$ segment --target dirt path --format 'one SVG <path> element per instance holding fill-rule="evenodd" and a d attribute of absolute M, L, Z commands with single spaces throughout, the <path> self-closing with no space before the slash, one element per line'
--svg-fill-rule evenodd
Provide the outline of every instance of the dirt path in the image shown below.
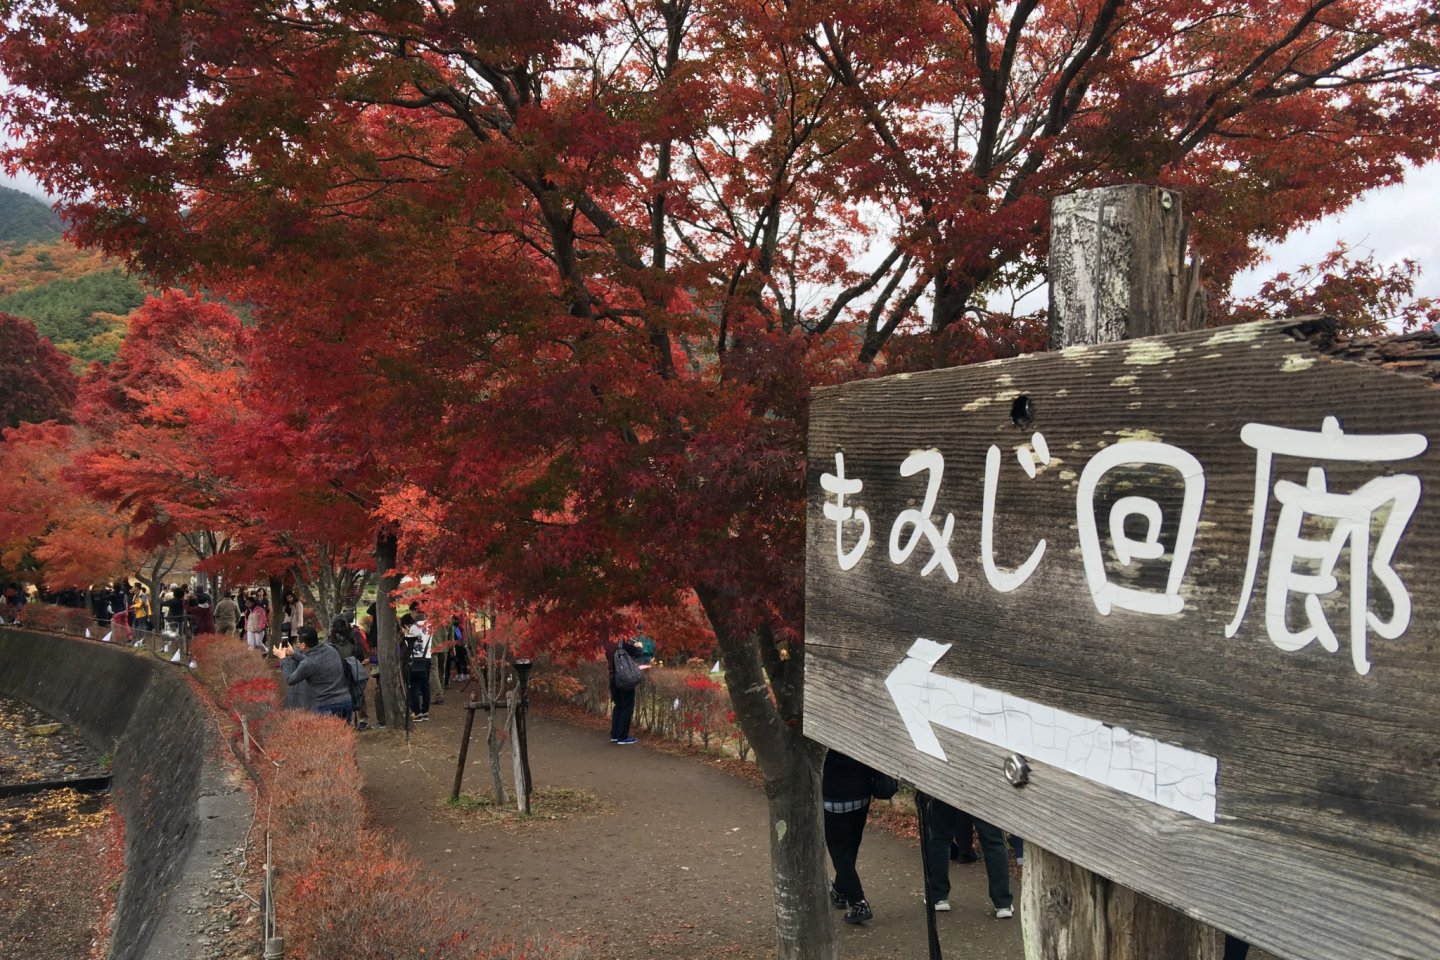
<path fill-rule="evenodd" d="M 453 889 L 479 897 L 497 922 L 590 945 L 584 953 L 599 960 L 760 958 L 772 955 L 772 917 L 764 797 L 759 789 L 697 759 L 635 746 L 612 746 L 605 733 L 532 713 L 530 757 L 537 789 L 569 788 L 594 794 L 580 811 L 558 820 L 482 824 L 485 816 L 453 810 L 444 804 L 454 773 L 463 713 L 453 701 L 432 710 L 432 721 L 418 726 L 408 746 L 399 733 L 370 731 L 361 735 L 360 759 L 372 812 L 379 821 L 397 832 L 429 870 Z M 863 928 L 840 924 L 841 956 L 851 960 L 925 957 L 925 926 L 918 852 L 895 837 L 873 827 L 866 835 L 858 865 L 876 918 Z M 1018 918 L 999 922 L 991 916 L 981 865 L 951 865 L 953 912 L 939 916 L 941 941 L 947 955 L 972 960 L 1017 960 L 1023 955 Z M 465 791 L 485 792 L 490 782 L 481 715 L 469 758 Z"/>

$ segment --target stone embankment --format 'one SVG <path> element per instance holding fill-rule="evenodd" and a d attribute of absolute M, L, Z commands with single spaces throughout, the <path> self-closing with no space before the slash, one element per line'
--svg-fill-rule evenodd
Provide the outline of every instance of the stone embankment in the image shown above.
<path fill-rule="evenodd" d="M 220 759 L 223 748 L 213 721 L 192 691 L 184 669 L 127 648 L 6 627 L 0 629 L 0 695 L 16 698 L 79 731 L 94 750 L 111 758 L 113 802 L 125 828 L 124 878 L 114 915 L 109 960 L 193 960 L 206 954 L 204 943 L 213 937 L 206 903 L 229 878 L 250 823 L 251 807 L 245 787 L 229 778 Z"/>

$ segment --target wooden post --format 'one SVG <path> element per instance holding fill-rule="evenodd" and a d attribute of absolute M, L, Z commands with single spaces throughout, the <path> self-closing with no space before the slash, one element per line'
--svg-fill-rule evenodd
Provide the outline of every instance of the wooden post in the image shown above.
<path fill-rule="evenodd" d="M 519 701 L 518 693 L 512 689 L 507 696 L 507 703 L 509 714 L 509 731 L 512 747 L 512 761 L 517 807 L 519 813 L 526 814 L 530 813 L 530 789 L 527 780 L 527 770 L 518 746 L 518 723 Z"/>
<path fill-rule="evenodd" d="M 466 714 L 463 733 L 459 753 L 455 778 L 450 799 L 457 800 L 460 795 L 468 752 L 468 748 L 471 740 L 475 711 L 481 707 L 473 697 L 466 706 Z"/>
<path fill-rule="evenodd" d="M 1187 234 L 1180 193 L 1139 184 L 1087 190 L 1057 198 L 1052 205 L 1049 326 L 1051 350 L 1198 329 L 1204 325 L 1205 309 L 1198 283 L 1198 264 L 1184 262 Z M 1220 935 L 1208 926 L 1027 842 L 1021 908 L 1026 960 L 1213 960 L 1220 956 Z"/>

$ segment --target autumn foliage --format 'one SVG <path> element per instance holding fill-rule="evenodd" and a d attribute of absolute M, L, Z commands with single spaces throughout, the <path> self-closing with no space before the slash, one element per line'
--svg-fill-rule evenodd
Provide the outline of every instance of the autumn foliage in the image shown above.
<path fill-rule="evenodd" d="M 248 575 L 293 576 L 305 560 L 290 541 L 400 546 L 397 571 L 465 579 L 534 643 L 576 654 L 656 611 L 700 613 L 724 656 L 733 709 L 765 772 L 776 818 L 795 825 L 773 848 L 777 870 L 814 872 L 817 831 L 819 749 L 801 735 L 805 436 L 810 387 L 881 373 L 1006 356 L 1044 344 L 1040 320 L 999 308 L 1005 292 L 1043 279 L 1050 201 L 1067 191 L 1127 181 L 1181 188 L 1216 302 L 1263 244 L 1333 212 L 1440 151 L 1436 17 L 1426 6 L 1344 0 L 1076 2 L 844 2 L 427 4 L 409 0 L 377 5 L 107 4 L 84 0 L 16 0 L 0 48 L 0 112 L 26 141 L 3 152 L 59 197 L 75 236 L 163 283 L 207 288 L 253 308 L 235 394 L 221 363 L 203 388 L 235 422 L 173 422 L 124 405 L 153 387 L 157 410 L 196 415 L 198 395 L 144 379 L 165 369 L 150 362 L 90 383 L 152 447 L 175 442 L 175 475 L 107 454 L 108 493 L 145 544 L 200 522 L 235 531 Z M 778 909 L 782 954 L 827 956 L 834 936 L 820 876 L 776 885 L 809 892 Z M 164 309 L 197 314 L 171 295 Z"/>
<path fill-rule="evenodd" d="M 0 427 L 14 427 L 27 422 L 68 421 L 76 398 L 77 384 L 66 356 L 38 334 L 30 321 L 0 312 L 0 385 Z"/>

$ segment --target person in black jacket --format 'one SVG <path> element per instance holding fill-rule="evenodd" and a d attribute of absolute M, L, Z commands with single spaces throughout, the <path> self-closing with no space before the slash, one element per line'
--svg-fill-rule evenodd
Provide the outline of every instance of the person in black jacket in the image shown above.
<path fill-rule="evenodd" d="M 862 924 L 873 917 L 873 911 L 865 898 L 856 865 L 871 798 L 876 770 L 832 748 L 826 755 L 822 775 L 822 794 L 826 845 L 835 871 L 835 877 L 830 892 L 831 901 L 837 908 L 848 909 L 843 919 L 850 924 Z"/>
<path fill-rule="evenodd" d="M 613 705 L 610 738 L 612 743 L 623 745 L 635 744 L 637 740 L 630 732 L 635 704 L 636 692 L 634 688 L 621 689 L 616 683 L 615 658 L 617 650 L 623 645 L 629 655 L 638 662 L 643 653 L 643 648 L 634 638 L 622 641 L 606 640 L 604 646 L 608 669 L 609 689 Z"/>

